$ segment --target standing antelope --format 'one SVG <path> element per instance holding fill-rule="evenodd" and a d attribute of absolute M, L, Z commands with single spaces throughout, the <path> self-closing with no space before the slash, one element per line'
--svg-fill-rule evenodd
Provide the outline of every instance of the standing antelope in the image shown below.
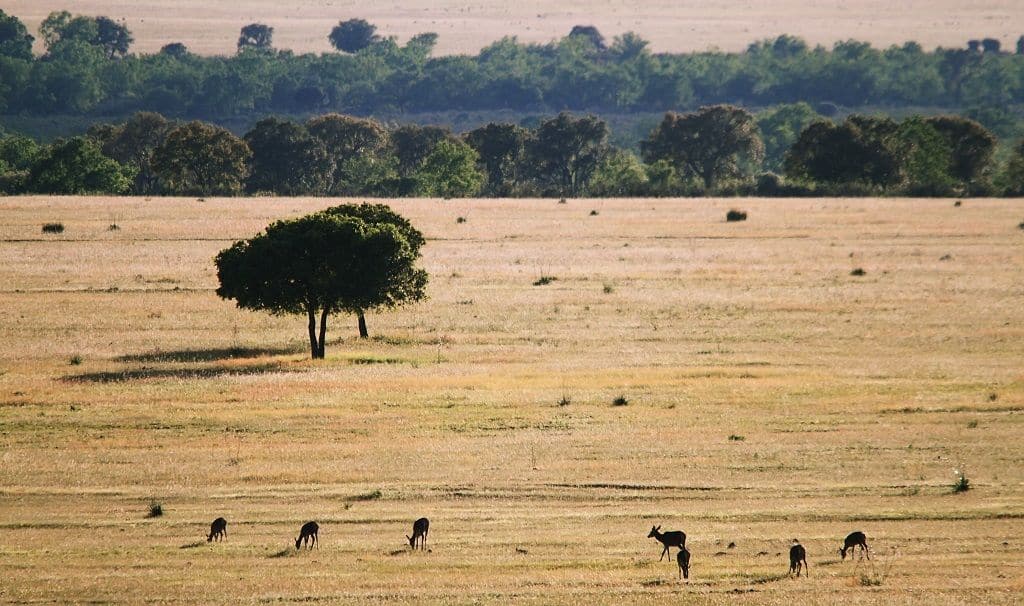
<path fill-rule="evenodd" d="M 838 551 L 844 561 L 848 550 L 850 550 L 851 559 L 858 546 L 861 548 L 861 553 L 870 560 L 865 534 L 859 531 L 855 531 L 847 536 L 844 542 L 844 546 Z"/>
<path fill-rule="evenodd" d="M 797 577 L 799 577 L 802 568 L 806 577 L 809 575 L 809 567 L 806 561 L 806 552 L 804 547 L 795 539 L 789 553 L 790 557 L 790 576 L 795 572 Z"/>
<path fill-rule="evenodd" d="M 312 521 L 306 523 L 301 527 L 299 536 L 295 542 L 295 548 L 300 550 L 300 544 L 306 544 L 311 550 L 314 546 L 318 546 L 318 540 L 317 536 L 319 527 L 317 523 Z"/>
<path fill-rule="evenodd" d="M 429 529 L 429 520 L 425 517 L 416 520 L 413 525 L 413 533 L 411 537 L 406 534 L 406 537 L 410 545 L 414 550 L 416 547 L 417 539 L 419 539 L 421 549 L 425 549 L 425 546 Z"/>
<path fill-rule="evenodd" d="M 226 531 L 227 521 L 222 517 L 218 517 L 212 522 L 210 532 L 207 541 L 210 542 L 215 538 L 219 541 L 227 537 Z"/>
<path fill-rule="evenodd" d="M 688 579 L 689 574 L 690 552 L 685 547 L 681 547 L 680 551 L 677 554 L 677 562 L 679 567 L 681 578 Z"/>
<path fill-rule="evenodd" d="M 686 536 L 684 532 L 680 531 L 672 531 L 661 533 L 660 526 L 653 526 L 647 538 L 654 538 L 663 544 L 664 548 L 659 561 L 663 559 L 667 553 L 670 557 L 670 547 L 674 546 L 684 550 L 685 546 Z"/>

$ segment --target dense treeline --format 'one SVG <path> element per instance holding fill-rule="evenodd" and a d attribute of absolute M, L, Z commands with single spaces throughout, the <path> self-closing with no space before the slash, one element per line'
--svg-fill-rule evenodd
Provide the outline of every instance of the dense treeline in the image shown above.
<path fill-rule="evenodd" d="M 1024 194 L 1024 140 L 1002 161 L 995 160 L 996 137 L 976 121 L 956 116 L 909 117 L 899 122 L 887 117 L 853 115 L 838 123 L 821 117 L 803 103 L 776 107 L 756 115 L 731 105 L 706 106 L 689 113 L 668 112 L 640 145 L 641 157 L 610 145 L 608 125 L 600 118 L 562 113 L 529 128 L 509 123 L 491 123 L 460 135 L 438 126 L 407 125 L 389 129 L 374 120 L 329 113 L 301 123 L 277 117 L 264 118 L 241 138 L 216 125 L 198 121 L 174 122 L 157 113 L 139 112 L 122 124 L 95 124 L 86 135 L 43 145 L 21 135 L 0 136 L 0 193 L 212 195 L 499 197 L 513 196 L 874 195 L 951 196 Z"/>
<path fill-rule="evenodd" d="M 403 45 L 376 34 L 374 26 L 361 20 L 350 20 L 325 33 L 339 53 L 299 54 L 273 48 L 273 28 L 255 23 L 242 28 L 236 56 L 214 57 L 193 55 L 182 43 L 170 44 L 154 55 L 130 54 L 132 36 L 125 26 L 109 19 L 54 13 L 39 27 L 46 54 L 32 55 L 33 37 L 17 19 L 0 11 L 0 113 L 122 115 L 144 110 L 176 117 L 220 118 L 256 114 L 368 113 L 514 109 L 533 112 L 583 111 L 669 111 L 722 103 L 759 107 L 804 101 L 828 116 L 839 106 L 864 106 L 968 108 L 970 115 L 1000 134 L 1020 120 L 1013 109 L 1024 102 L 1024 36 L 1012 53 L 1004 51 L 997 40 L 971 41 L 967 48 L 926 51 L 913 42 L 880 50 L 860 41 L 838 42 L 830 50 L 787 35 L 753 44 L 744 52 L 652 53 L 639 35 L 627 32 L 608 43 L 594 27 L 577 27 L 565 38 L 546 44 L 522 44 L 506 36 L 472 56 L 431 57 L 437 34 L 421 33 Z"/>

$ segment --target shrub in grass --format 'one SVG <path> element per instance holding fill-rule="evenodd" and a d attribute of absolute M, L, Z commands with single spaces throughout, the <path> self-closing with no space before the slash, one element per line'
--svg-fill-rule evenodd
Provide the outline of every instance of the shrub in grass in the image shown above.
<path fill-rule="evenodd" d="M 108 226 L 108 231 L 116 231 L 120 230 L 119 224 L 113 223 Z"/>
<path fill-rule="evenodd" d="M 970 482 L 965 470 L 959 469 L 953 471 L 956 478 L 952 488 L 954 493 L 962 493 L 971 489 Z"/>
<path fill-rule="evenodd" d="M 457 217 L 456 221 L 458 224 L 462 224 L 466 222 L 466 218 L 461 216 Z"/>
<path fill-rule="evenodd" d="M 150 518 L 155 518 L 164 515 L 164 512 L 161 503 L 154 501 L 149 504 L 149 507 L 147 517 Z"/>
<path fill-rule="evenodd" d="M 747 212 L 734 209 L 732 209 L 727 212 L 726 218 L 727 222 L 734 222 L 745 221 L 747 218 Z"/>
<path fill-rule="evenodd" d="M 962 206 L 962 202 L 961 200 L 957 200 L 954 204 L 954 207 L 960 207 Z"/>
<path fill-rule="evenodd" d="M 731 434 L 728 438 L 729 441 L 743 441 L 745 440 L 745 436 L 735 434 Z"/>
<path fill-rule="evenodd" d="M 614 292 L 614 287 L 612 284 L 608 283 L 604 283 L 603 288 L 603 292 L 606 294 L 610 294 Z"/>
<path fill-rule="evenodd" d="M 853 276 L 859 277 L 864 276 L 866 275 L 866 271 L 862 268 L 856 268 L 851 271 L 850 275 Z"/>
<path fill-rule="evenodd" d="M 1024 230 L 1024 221 L 1022 221 L 1022 222 L 1018 224 L 1018 228 L 1022 230 Z"/>
<path fill-rule="evenodd" d="M 567 396 L 562 396 L 558 403 L 558 406 L 562 407 L 569 406 L 571 403 L 571 399 Z"/>
<path fill-rule="evenodd" d="M 597 210 L 591 210 L 589 214 L 591 216 L 598 216 L 598 214 L 599 214 Z"/>
<path fill-rule="evenodd" d="M 81 356 L 76 354 L 76 355 L 71 356 L 69 360 L 69 364 L 75 366 L 79 365 L 81 364 L 83 360 Z"/>
<path fill-rule="evenodd" d="M 552 276 L 542 276 L 533 283 L 534 286 L 540 286 L 547 285 L 557 280 L 557 278 Z"/>
<path fill-rule="evenodd" d="M 627 406 L 629 403 L 629 401 L 625 395 L 619 395 L 613 400 L 612 405 L 615 406 Z"/>
<path fill-rule="evenodd" d="M 63 223 L 45 223 L 42 227 L 42 233 L 63 233 L 65 229 Z"/>

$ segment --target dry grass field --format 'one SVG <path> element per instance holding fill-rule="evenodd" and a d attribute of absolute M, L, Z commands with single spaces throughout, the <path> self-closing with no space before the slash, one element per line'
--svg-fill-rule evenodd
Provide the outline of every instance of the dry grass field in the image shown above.
<path fill-rule="evenodd" d="M 508 34 L 528 42 L 546 42 L 565 35 L 575 24 L 595 24 L 607 37 L 634 30 L 650 41 L 655 52 L 695 51 L 716 47 L 731 51 L 741 50 L 755 40 L 785 34 L 798 35 L 812 43 L 829 45 L 850 38 L 869 41 L 882 47 L 915 39 L 928 49 L 938 46 L 962 47 L 969 38 L 996 37 L 1011 50 L 1024 25 L 1024 3 L 1014 0 L 990 0 L 968 3 L 958 0 L 906 0 L 896 3 L 883 0 L 649 0 L 642 3 L 619 0 L 567 0 L 557 3 L 538 0 L 485 0 L 469 3 L 457 0 L 371 2 L 295 0 L 246 0 L 235 2 L 187 0 L 6 0 L 2 9 L 23 19 L 33 32 L 50 11 L 65 10 L 85 14 L 102 14 L 126 20 L 136 39 L 135 50 L 152 53 L 169 42 L 184 42 L 195 52 L 206 54 L 234 54 L 239 29 L 247 23 L 262 22 L 275 27 L 275 46 L 302 52 L 330 51 L 326 36 L 337 21 L 358 17 L 376 24 L 383 35 L 396 36 L 403 42 L 418 33 L 432 31 L 439 34 L 438 54 L 471 53 Z"/>
<path fill-rule="evenodd" d="M 578 603 L 728 603 L 738 595 L 755 604 L 1014 604 L 1024 600 L 1024 276 L 1024 204 L 1016 200 L 869 200 L 648 200 L 400 201 L 392 204 L 425 232 L 430 301 L 394 313 L 369 316 L 371 340 L 358 341 L 353 318 L 332 319 L 326 361 L 306 360 L 303 319 L 244 312 L 215 297 L 214 253 L 277 218 L 307 213 L 337 201 L 286 199 L 193 200 L 29 197 L 0 199 L 0 603 Z M 686 531 L 693 558 L 690 582 L 682 582 L 647 533 L 653 524 Z M 840 562 L 836 551 L 848 531 L 867 532 L 873 560 Z M 810 578 L 788 579 L 786 551 L 795 537 L 809 550 Z M 419 515 L 432 519 L 427 552 L 410 553 L 403 538 Z M 320 550 L 296 552 L 292 545 L 302 522 L 320 521 Z M 222 515 L 230 521 L 225 543 L 206 543 L 210 520 Z M 955 468 L 966 469 L 972 490 L 953 494 Z M 732 206 L 750 211 L 744 224 L 723 221 Z M 41 234 L 40 226 L 56 220 L 66 225 L 60 235 Z M 164 516 L 147 518 L 150 502 L 162 504 Z"/>

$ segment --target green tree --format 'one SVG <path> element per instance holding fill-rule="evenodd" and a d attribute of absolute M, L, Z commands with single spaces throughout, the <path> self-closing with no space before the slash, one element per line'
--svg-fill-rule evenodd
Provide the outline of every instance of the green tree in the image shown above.
<path fill-rule="evenodd" d="M 982 180 L 992 161 L 997 142 L 995 136 L 977 122 L 958 116 L 935 116 L 925 119 L 926 123 L 933 127 L 944 139 L 950 150 L 950 164 L 947 172 L 954 178 L 966 185 Z"/>
<path fill-rule="evenodd" d="M 625 197 L 644 196 L 647 192 L 648 177 L 643 165 L 633 153 L 626 151 L 616 150 L 606 155 L 598 166 L 589 182 L 588 189 L 588 194 L 597 197 Z"/>
<path fill-rule="evenodd" d="M 672 163 L 681 174 L 696 176 L 702 180 L 705 188 L 709 189 L 722 180 L 752 173 L 763 161 L 764 149 L 754 117 L 743 109 L 726 105 L 702 107 L 696 112 L 684 114 L 668 112 L 661 123 L 641 145 L 644 160 L 649 163 L 664 159 Z"/>
<path fill-rule="evenodd" d="M 1012 153 L 1008 159 L 1004 168 L 998 176 L 998 186 L 1005 196 L 1024 196 L 1024 138 L 1014 146 Z"/>
<path fill-rule="evenodd" d="M 477 168 L 478 154 L 472 147 L 460 141 L 441 140 L 434 148 L 414 175 L 417 185 L 417 194 L 421 196 L 450 198 L 455 197 L 470 197 L 479 193 L 484 181 L 484 176 Z"/>
<path fill-rule="evenodd" d="M 358 118 L 334 113 L 310 119 L 306 124 L 309 133 L 323 144 L 332 168 L 326 187 L 328 193 L 344 195 L 356 195 L 364 193 L 367 184 L 383 177 L 380 169 L 385 169 L 387 164 L 383 157 L 389 140 L 387 130 L 375 120 Z"/>
<path fill-rule="evenodd" d="M 233 196 L 241 193 L 243 182 L 248 175 L 247 164 L 252 154 L 245 142 L 225 129 L 198 121 L 194 121 L 173 129 L 162 144 L 153 151 L 152 166 L 167 192 L 179 195 L 210 195 Z"/>
<path fill-rule="evenodd" d="M 451 132 L 446 128 L 435 126 L 424 126 L 413 124 L 398 127 L 390 133 L 390 140 L 394 155 L 397 159 L 400 177 L 412 177 L 427 157 L 442 140 L 456 140 Z"/>
<path fill-rule="evenodd" d="M 795 180 L 835 184 L 858 183 L 873 185 L 893 185 L 899 180 L 900 164 L 898 156 L 887 144 L 885 140 L 890 134 L 890 127 L 887 123 L 854 116 L 838 125 L 828 121 L 815 122 L 806 128 L 788 152 L 784 163 L 786 176 Z"/>
<path fill-rule="evenodd" d="M 151 164 L 154 150 L 163 143 L 174 125 L 161 114 L 150 112 L 138 112 L 129 118 L 123 125 L 110 127 L 110 131 L 101 136 L 89 133 L 101 141 L 102 150 L 104 154 L 124 165 L 132 167 L 135 173 L 133 192 L 137 194 L 152 194 L 158 191 L 159 180 Z"/>
<path fill-rule="evenodd" d="M 247 191 L 252 192 L 272 192 L 279 195 L 293 196 L 298 195 L 321 195 L 326 193 L 332 169 L 331 163 L 323 143 L 310 135 L 305 127 L 290 121 L 272 117 L 261 120 L 245 135 L 244 140 L 252 152 L 251 172 L 247 182 Z"/>
<path fill-rule="evenodd" d="M 410 263 L 401 271 L 394 274 L 383 291 L 364 301 L 354 303 L 351 312 L 357 315 L 359 336 L 364 339 L 369 337 L 365 316 L 365 312 L 377 309 L 392 309 L 406 303 L 422 300 L 425 296 L 426 273 Z M 420 249 L 425 243 L 424 235 L 404 217 L 398 214 L 385 204 L 346 204 L 328 208 L 324 212 L 341 217 L 352 217 L 360 219 L 370 225 L 389 225 L 396 229 L 408 243 L 410 249 L 409 253 L 414 261 L 420 257 Z"/>
<path fill-rule="evenodd" d="M 777 106 L 759 113 L 756 117 L 757 124 L 765 147 L 765 155 L 764 168 L 770 171 L 780 171 L 784 162 L 785 154 L 806 127 L 816 121 L 824 119 L 805 102 L 800 102 L 793 104 L 785 104 Z"/>
<path fill-rule="evenodd" d="M 32 45 L 35 38 L 29 34 L 27 29 L 21 21 L 15 16 L 6 14 L 3 10 L 0 10 L 0 56 L 29 61 L 33 60 Z"/>
<path fill-rule="evenodd" d="M 237 44 L 238 50 L 253 49 L 264 51 L 268 51 L 272 49 L 272 44 L 274 28 L 261 23 L 253 23 L 243 27 L 240 31 L 240 35 Z"/>
<path fill-rule="evenodd" d="M 577 196 L 584 192 L 595 169 L 610 149 L 608 141 L 609 131 L 606 122 L 592 115 L 579 118 L 564 112 L 555 117 L 541 122 L 528 149 L 532 169 L 540 183 L 551 188 L 552 193 L 559 195 Z"/>
<path fill-rule="evenodd" d="M 43 151 L 30 169 L 27 186 L 30 191 L 41 193 L 72 195 L 105 194 L 117 195 L 127 192 L 131 183 L 131 170 L 103 155 L 96 142 L 86 137 L 76 137 L 66 140 L 59 140 Z"/>
<path fill-rule="evenodd" d="M 485 191 L 487 196 L 506 197 L 514 193 L 520 183 L 527 146 L 531 134 L 529 130 L 514 124 L 504 124 L 490 123 L 465 134 L 463 139 L 478 153 L 480 163 L 487 176 Z"/>
<path fill-rule="evenodd" d="M 905 191 L 911 194 L 948 195 L 952 192 L 954 181 L 949 172 L 951 166 L 952 149 L 947 140 L 926 120 L 920 117 L 912 117 L 902 121 L 892 139 L 892 146 L 898 154 Z"/>
<path fill-rule="evenodd" d="M 417 256 L 407 240 L 394 225 L 369 223 L 357 217 L 335 212 L 320 212 L 300 218 L 275 222 L 252 239 L 237 242 L 217 255 L 215 260 L 220 285 L 216 292 L 222 298 L 235 300 L 240 308 L 267 311 L 274 314 L 305 314 L 308 319 L 308 333 L 312 359 L 324 358 L 329 314 L 351 312 L 355 309 L 381 306 L 390 300 L 396 305 L 423 298 L 427 273 L 414 267 Z M 393 285 L 396 280 L 405 279 L 411 274 L 415 276 L 415 284 L 403 290 L 394 290 Z"/>
<path fill-rule="evenodd" d="M 341 21 L 331 31 L 328 38 L 334 48 L 347 53 L 355 53 L 374 44 L 379 41 L 379 37 L 375 34 L 376 27 L 362 19 L 351 19 L 346 21 Z"/>
<path fill-rule="evenodd" d="M 130 45 L 134 41 L 126 25 L 117 22 L 105 16 L 100 16 L 96 18 L 97 31 L 96 43 L 104 49 L 108 58 L 113 58 L 117 56 L 123 57 L 127 55 Z"/>

